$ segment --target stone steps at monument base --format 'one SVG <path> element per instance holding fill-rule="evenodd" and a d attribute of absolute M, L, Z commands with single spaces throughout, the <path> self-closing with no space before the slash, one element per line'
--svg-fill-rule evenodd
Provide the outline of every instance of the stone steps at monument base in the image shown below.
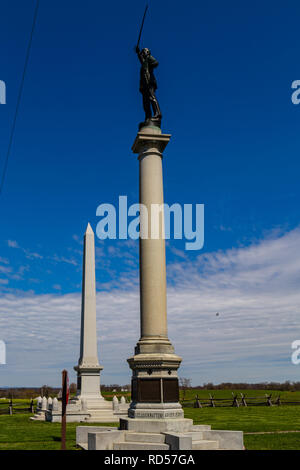
<path fill-rule="evenodd" d="M 209 431 L 211 430 L 211 426 L 209 425 L 194 425 L 192 426 L 192 430 L 193 432 L 200 431 Z"/>
<path fill-rule="evenodd" d="M 218 441 L 206 440 L 200 440 L 198 441 L 193 441 L 192 444 L 192 450 L 218 450 L 219 448 L 219 443 Z"/>
<path fill-rule="evenodd" d="M 97 417 L 93 418 L 90 418 L 80 422 L 85 423 L 89 423 L 94 424 L 101 423 L 112 424 L 110 423 L 115 423 L 119 420 L 112 418 L 106 418 Z"/>
<path fill-rule="evenodd" d="M 199 441 L 203 440 L 203 430 L 202 432 L 200 431 L 194 431 L 192 432 L 188 432 L 184 433 L 184 434 L 192 437 L 192 441 Z"/>
<path fill-rule="evenodd" d="M 135 442 L 131 441 L 133 442 L 128 442 L 114 443 L 113 446 L 113 450 L 153 450 L 151 451 L 160 450 L 169 450 L 169 445 L 155 442 L 156 443 L 146 442 Z"/>
<path fill-rule="evenodd" d="M 155 433 L 144 433 L 126 432 L 125 437 L 125 441 L 128 442 L 141 442 L 146 443 L 144 442 L 151 443 L 165 443 L 165 437 L 163 434 Z"/>
<path fill-rule="evenodd" d="M 104 409 L 100 410 L 99 409 L 97 410 L 89 410 L 88 413 L 90 413 L 91 417 L 86 419 L 85 422 L 92 422 L 96 423 L 98 419 L 99 424 L 100 423 L 111 423 L 118 422 L 119 418 L 115 415 L 113 413 L 111 409 L 109 410 Z"/>
<path fill-rule="evenodd" d="M 84 420 L 84 422 L 89 423 L 114 423 L 119 421 L 118 417 L 116 417 L 112 415 L 106 415 L 108 416 L 101 414 L 96 415 L 96 414 L 91 417 Z"/>

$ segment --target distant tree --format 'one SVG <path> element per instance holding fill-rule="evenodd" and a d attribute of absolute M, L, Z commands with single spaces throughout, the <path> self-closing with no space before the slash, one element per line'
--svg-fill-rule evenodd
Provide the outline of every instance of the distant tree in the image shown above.
<path fill-rule="evenodd" d="M 44 395 L 47 399 L 52 393 L 53 395 L 53 389 L 49 386 L 47 385 L 43 385 L 41 388 L 41 394 L 42 398 Z"/>
<path fill-rule="evenodd" d="M 300 382 L 293 382 L 287 381 L 283 383 L 275 382 L 246 383 L 233 383 L 229 382 L 217 384 L 209 383 L 204 383 L 203 385 L 199 385 L 193 388 L 197 389 L 210 390 L 268 390 L 289 391 L 293 392 L 294 391 L 300 391 Z"/>
<path fill-rule="evenodd" d="M 180 377 L 179 380 L 179 385 L 180 387 L 183 391 L 183 399 L 185 399 L 186 391 L 189 388 L 191 388 L 191 379 L 183 377 Z"/>
<path fill-rule="evenodd" d="M 203 388 L 206 389 L 210 390 L 215 388 L 213 383 L 207 383 L 203 385 Z"/>

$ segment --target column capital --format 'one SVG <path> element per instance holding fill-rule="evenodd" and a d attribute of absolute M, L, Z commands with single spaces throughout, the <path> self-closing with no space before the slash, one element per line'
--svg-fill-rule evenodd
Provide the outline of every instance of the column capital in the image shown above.
<path fill-rule="evenodd" d="M 167 145 L 171 137 L 171 134 L 165 134 L 159 133 L 153 128 L 147 127 L 149 128 L 143 128 L 137 135 L 132 148 L 133 153 L 140 154 L 145 150 L 149 149 L 152 145 L 157 148 L 159 152 L 163 152 Z"/>

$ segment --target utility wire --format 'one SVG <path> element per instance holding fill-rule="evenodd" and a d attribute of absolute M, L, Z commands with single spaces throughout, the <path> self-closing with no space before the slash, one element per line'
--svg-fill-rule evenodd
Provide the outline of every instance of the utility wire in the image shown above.
<path fill-rule="evenodd" d="M 29 41 L 27 49 L 24 67 L 20 85 L 17 101 L 13 122 L 10 135 L 8 147 L 5 160 L 3 172 L 0 185 L 0 196 L 1 196 L 4 184 L 7 171 L 8 163 L 12 145 L 16 124 L 17 117 L 21 100 L 24 82 L 26 74 L 28 62 L 29 61 L 30 53 L 32 42 L 33 35 L 34 33 L 40 0 L 37 0 L 36 3 L 33 20 Z"/>

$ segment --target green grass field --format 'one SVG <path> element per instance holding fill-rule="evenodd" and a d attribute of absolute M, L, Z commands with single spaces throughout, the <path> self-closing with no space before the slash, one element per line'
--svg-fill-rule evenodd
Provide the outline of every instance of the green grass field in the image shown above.
<path fill-rule="evenodd" d="M 185 417 L 194 419 L 194 424 L 209 424 L 215 429 L 240 430 L 244 432 L 244 443 L 247 450 L 280 450 L 285 449 L 296 450 L 300 450 L 300 432 L 288 433 L 279 433 L 283 431 L 300 431 L 300 406 L 287 406 L 277 407 L 272 407 L 208 408 L 199 409 L 185 408 Z M 267 432 L 273 434 L 247 434 L 250 433 L 260 433 Z"/>
<path fill-rule="evenodd" d="M 33 422 L 29 420 L 29 414 L 17 414 L 12 416 L 0 416 L 0 450 L 59 450 L 61 445 L 60 439 L 61 423 L 50 423 L 37 421 Z M 67 450 L 76 450 L 76 428 L 79 423 L 67 423 Z"/>
<path fill-rule="evenodd" d="M 229 407 L 203 408 L 199 409 L 191 408 L 185 408 L 185 417 L 194 419 L 194 424 L 209 424 L 215 429 L 240 430 L 244 432 L 244 440 L 246 449 L 251 450 L 300 450 L 300 406 L 269 406 L 250 407 L 235 408 Z M 32 415 L 28 414 L 0 415 L 0 450 L 60 450 L 60 423 L 33 422 L 28 419 Z M 68 423 L 67 428 L 67 449 L 76 450 L 75 439 L 77 423 Z M 196 393 L 201 397 L 200 393 L 207 398 L 209 391 L 203 391 L 187 390 L 186 397 L 193 399 Z M 231 397 L 231 391 L 212 391 L 215 397 Z M 300 399 L 300 393 L 282 392 L 280 397 L 292 395 L 293 399 Z M 264 391 L 244 391 L 249 396 L 264 395 Z M 13 401 L 22 407 L 24 401 L 19 400 Z M 281 392 L 273 392 L 274 396 Z M 253 433 L 265 433 L 263 434 L 251 434 Z M 24 402 L 28 404 L 28 400 Z"/>

